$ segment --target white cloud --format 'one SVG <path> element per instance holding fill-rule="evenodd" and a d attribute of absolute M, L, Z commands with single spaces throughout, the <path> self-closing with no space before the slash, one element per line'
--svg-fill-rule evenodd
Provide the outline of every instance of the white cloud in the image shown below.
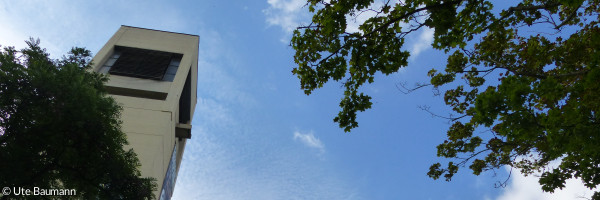
<path fill-rule="evenodd" d="M 539 183 L 538 184 L 539 174 L 534 174 L 527 176 L 525 176 L 520 172 L 513 170 L 510 183 L 508 185 L 505 189 L 504 193 L 499 196 L 496 200 L 548 200 L 552 199 L 561 200 L 575 200 L 588 199 L 592 196 L 594 192 L 584 186 L 580 179 L 570 179 L 566 181 L 566 187 L 561 190 L 556 189 L 554 193 L 543 192 Z M 553 162 L 551 166 L 557 166 L 559 162 Z M 598 192 L 598 189 L 594 190 Z M 506 169 L 509 170 L 508 166 Z"/>
<path fill-rule="evenodd" d="M 376 1 L 371 4 L 365 11 L 361 13 L 357 13 L 357 14 L 358 15 L 353 17 L 348 15 L 346 16 L 347 22 L 346 32 L 352 33 L 359 32 L 359 26 L 364 23 L 364 22 L 370 18 L 377 16 L 378 13 L 374 11 L 381 10 L 385 3 L 387 3 L 392 6 L 393 6 L 404 1 L 396 0 L 394 0 L 389 2 L 385 1 Z M 384 14 L 379 14 L 379 16 L 387 16 Z"/>
<path fill-rule="evenodd" d="M 305 9 L 306 1 L 304 0 L 266 0 L 270 7 L 262 11 L 266 16 L 266 21 L 269 26 L 280 26 L 288 35 L 302 23 L 309 22 L 310 20 L 310 13 Z M 368 19 L 377 15 L 375 11 L 380 9 L 384 5 L 383 1 L 376 1 L 368 7 L 373 9 L 371 10 L 367 10 L 353 17 L 347 15 L 347 26 L 346 31 L 351 33 L 355 32 L 359 32 L 359 26 L 365 22 Z M 396 0 L 389 3 L 392 4 L 399 3 L 400 1 Z"/>
<path fill-rule="evenodd" d="M 414 44 L 413 44 L 411 50 L 410 48 L 411 58 L 409 59 L 413 60 L 420 54 L 431 47 L 431 43 L 433 42 L 434 29 L 428 28 L 429 27 L 424 27 L 420 32 L 420 34 L 418 38 Z"/>
<path fill-rule="evenodd" d="M 312 131 L 307 133 L 300 133 L 299 131 L 295 131 L 293 135 L 294 140 L 298 140 L 308 147 L 316 149 L 320 151 L 320 152 L 324 152 L 325 151 L 325 147 L 321 141 L 317 138 L 315 137 L 313 132 Z"/>
<path fill-rule="evenodd" d="M 307 1 L 303 0 L 268 0 L 267 3 L 271 6 L 262 12 L 266 15 L 266 20 L 269 26 L 279 26 L 289 35 L 300 23 L 308 18 L 307 11 L 303 8 Z"/>
<path fill-rule="evenodd" d="M 352 33 L 356 32 L 360 32 L 359 27 L 363 23 L 370 18 L 377 16 L 377 12 L 374 10 L 379 10 L 383 7 L 384 3 L 383 1 L 374 1 L 369 7 L 370 10 L 361 13 L 357 16 L 353 17 L 347 15 L 347 24 L 346 31 Z M 413 60 L 419 55 L 426 50 L 430 48 L 433 41 L 434 29 L 423 27 L 420 31 L 418 37 L 414 41 L 410 49 L 411 57 L 410 59 Z M 389 5 L 394 5 L 400 3 L 401 1 L 397 0 L 395 1 L 391 1 Z M 416 19 L 421 22 L 426 18 L 422 16 Z M 402 24 L 403 29 L 409 28 L 409 24 Z M 379 16 L 385 16 L 380 14 Z"/>
<path fill-rule="evenodd" d="M 370 5 L 369 8 L 373 10 L 368 10 L 364 12 L 360 13 L 356 16 L 353 17 L 348 15 L 346 16 L 347 22 L 346 32 L 352 33 L 359 32 L 363 32 L 359 30 L 359 26 L 364 23 L 364 22 L 370 18 L 375 17 L 378 13 L 374 11 L 376 10 L 380 10 L 380 8 L 384 5 L 383 2 L 377 1 Z"/>

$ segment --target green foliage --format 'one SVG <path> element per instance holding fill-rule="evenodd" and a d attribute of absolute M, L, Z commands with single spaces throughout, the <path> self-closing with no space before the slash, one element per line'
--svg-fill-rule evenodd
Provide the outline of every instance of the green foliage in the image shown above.
<path fill-rule="evenodd" d="M 477 175 L 485 171 L 506 166 L 517 169 L 526 174 L 541 172 L 540 182 L 543 190 L 550 192 L 563 187 L 568 178 L 580 178 L 589 189 L 600 185 L 600 125 L 598 118 L 600 107 L 600 53 L 599 0 L 525 0 L 517 2 L 478 0 L 408 0 L 393 4 L 386 0 L 380 7 L 374 7 L 374 1 L 327 1 L 309 0 L 308 7 L 314 14 L 310 25 L 297 28 L 290 43 L 296 51 L 294 58 L 297 65 L 292 72 L 300 78 L 301 87 L 307 95 L 330 80 L 344 82 L 345 92 L 340 105 L 342 110 L 334 120 L 347 132 L 358 126 L 356 114 L 371 107 L 371 97 L 358 91 L 361 86 L 373 82 L 375 73 L 390 74 L 408 65 L 409 51 L 402 50 L 405 36 L 425 27 L 434 29 L 433 47 L 449 54 L 445 70 L 433 69 L 428 73 L 432 87 L 449 86 L 456 88 L 445 91 L 444 101 L 459 117 L 453 118 L 454 124 L 448 129 L 448 139 L 438 146 L 438 156 L 458 160 L 443 167 L 438 163 L 431 166 L 429 176 L 435 179 L 444 176 L 448 181 L 462 167 L 468 167 Z M 372 12 L 376 14 L 359 26 L 360 32 L 346 32 L 347 22 L 363 12 Z M 556 169 L 548 169 L 550 161 L 561 161 Z M 600 193 L 595 193 L 593 199 L 600 199 Z M 495 5 L 506 9 L 494 9 Z M 476 129 L 490 130 L 484 132 Z"/>
<path fill-rule="evenodd" d="M 106 95 L 103 84 L 107 81 L 107 76 L 86 71 L 90 68 L 90 51 L 80 48 L 73 48 L 68 55 L 59 60 L 51 60 L 46 52 L 39 45 L 39 40 L 27 40 L 28 48 L 18 51 L 11 47 L 6 47 L 0 51 L 0 161 L 0 186 L 11 187 L 58 189 L 75 189 L 77 193 L 76 199 L 154 199 L 152 191 L 156 188 L 155 180 L 151 178 L 141 178 L 139 168 L 140 164 L 135 153 L 131 149 L 126 152 L 123 148 L 127 143 L 126 136 L 120 129 L 120 108 L 114 100 Z"/>

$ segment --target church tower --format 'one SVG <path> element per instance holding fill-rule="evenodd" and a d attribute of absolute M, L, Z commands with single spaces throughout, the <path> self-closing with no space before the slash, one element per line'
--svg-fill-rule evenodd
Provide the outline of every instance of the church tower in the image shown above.
<path fill-rule="evenodd" d="M 126 149 L 133 148 L 141 163 L 141 169 L 142 177 L 152 177 L 156 178 L 158 186 L 155 196 L 159 199 L 171 199 L 186 141 L 191 138 L 191 123 L 197 99 L 197 72 L 199 36 L 126 26 L 122 26 L 94 57 L 94 71 L 110 75 L 106 87 L 108 92 L 123 108 L 121 115 L 122 125 L 122 130 L 126 133 L 129 144 Z"/>

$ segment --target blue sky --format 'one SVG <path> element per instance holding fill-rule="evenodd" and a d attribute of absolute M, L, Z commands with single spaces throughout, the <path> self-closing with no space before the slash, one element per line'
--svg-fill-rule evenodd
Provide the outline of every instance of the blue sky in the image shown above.
<path fill-rule="evenodd" d="M 449 113 L 441 98 L 426 88 L 407 95 L 400 92 L 395 85 L 399 83 L 427 82 L 426 72 L 432 68 L 440 68 L 445 63 L 445 55 L 429 47 L 432 35 L 430 30 L 419 31 L 407 39 L 406 49 L 413 53 L 408 67 L 388 76 L 377 75 L 375 83 L 364 87 L 363 91 L 374 98 L 373 108 L 358 115 L 360 127 L 346 134 L 332 120 L 339 110 L 338 104 L 342 94 L 341 83 L 331 82 L 307 97 L 299 87 L 299 80 L 290 73 L 293 67 L 293 50 L 289 46 L 290 32 L 297 25 L 308 21 L 309 17 L 301 0 L 224 1 L 173 1 L 139 0 L 69 1 L 62 0 L 48 1 L 20 0 L 0 2 L 0 45 L 23 48 L 28 37 L 40 38 L 44 47 L 56 58 L 68 51 L 72 46 L 82 46 L 96 53 L 121 25 L 125 25 L 200 35 L 198 93 L 198 99 L 193 124 L 192 140 L 188 141 L 173 198 L 178 200 L 191 199 L 235 200 L 240 199 L 479 199 L 494 200 L 517 199 L 575 199 L 592 194 L 576 180 L 570 181 L 565 190 L 550 194 L 542 193 L 535 177 L 525 177 L 514 171 L 506 188 L 494 188 L 494 183 L 507 179 L 507 168 L 474 177 L 466 168 L 450 182 L 428 179 L 426 172 L 432 163 L 446 161 L 436 157 L 435 146 L 443 141 L 449 121 L 434 117 L 417 106 L 430 106 L 432 111 L 442 114 Z"/>

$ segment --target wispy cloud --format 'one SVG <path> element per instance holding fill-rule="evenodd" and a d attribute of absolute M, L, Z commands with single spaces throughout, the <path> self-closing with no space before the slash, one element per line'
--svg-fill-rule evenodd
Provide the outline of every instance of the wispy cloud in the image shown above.
<path fill-rule="evenodd" d="M 2 45 L 8 45 L 20 48 L 26 47 L 24 41 L 31 37 L 40 38 L 42 45 L 50 53 L 52 58 L 58 58 L 74 46 L 86 47 L 96 53 L 110 36 L 122 25 L 128 25 L 167 30 L 178 31 L 185 27 L 180 22 L 185 21 L 175 9 L 172 4 L 156 2 L 150 3 L 139 1 L 79 1 L 57 0 L 52 1 L 20 0 L 18 1 L 0 1 L 0 26 L 2 30 L 0 34 Z M 160 13 L 160 16 L 146 17 L 149 13 Z"/>
<path fill-rule="evenodd" d="M 300 142 L 309 147 L 312 148 L 319 150 L 322 154 L 325 150 L 325 147 L 323 143 L 317 138 L 315 137 L 313 132 L 312 131 L 305 133 L 300 133 L 299 131 L 295 131 L 293 135 L 294 140 L 300 141 Z"/>
<path fill-rule="evenodd" d="M 337 175 L 336 169 L 320 164 L 325 161 L 315 160 L 313 156 L 304 155 L 294 151 L 290 146 L 283 147 L 279 141 L 277 146 L 261 142 L 262 140 L 256 138 L 256 133 L 241 133 L 236 126 L 230 136 L 217 134 L 215 129 L 198 126 L 193 131 L 193 139 L 187 144 L 182 164 L 180 168 L 173 198 L 177 200 L 192 199 L 232 200 L 255 199 L 361 199 L 356 189 L 348 184 L 346 180 Z M 269 137 L 274 136 L 267 133 L 260 133 Z"/>
<path fill-rule="evenodd" d="M 543 192 L 539 183 L 538 182 L 540 174 L 534 174 L 526 176 L 517 171 L 513 170 L 510 182 L 504 192 L 495 200 L 545 200 L 550 199 L 571 200 L 588 199 L 593 195 L 593 191 L 584 186 L 580 179 L 570 179 L 566 181 L 566 187 L 561 190 L 557 189 L 554 193 Z M 558 161 L 551 164 L 554 167 L 558 166 Z M 506 171 L 510 170 L 507 166 Z M 599 191 L 598 187 L 595 191 Z"/>
<path fill-rule="evenodd" d="M 267 125 L 258 130 L 255 124 L 266 123 L 256 116 L 261 110 L 258 97 L 243 87 L 249 83 L 242 80 L 251 72 L 244 73 L 244 65 L 235 44 L 224 38 L 227 34 L 215 29 L 204 29 L 199 32 L 202 37 L 199 60 L 199 81 L 198 93 L 199 99 L 193 123 L 193 139 L 188 141 L 178 176 L 173 199 L 179 200 L 192 199 L 236 200 L 240 199 L 360 199 L 358 192 L 341 176 L 336 174 L 335 170 L 313 156 L 300 153 L 306 149 L 295 147 L 287 134 L 280 134 Z"/>

